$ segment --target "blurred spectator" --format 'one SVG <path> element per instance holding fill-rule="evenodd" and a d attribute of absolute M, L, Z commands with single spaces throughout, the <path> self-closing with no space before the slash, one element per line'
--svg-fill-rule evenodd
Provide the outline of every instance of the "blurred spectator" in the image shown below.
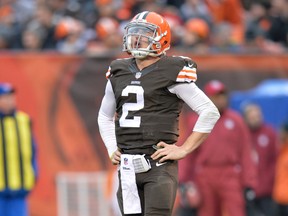
<path fill-rule="evenodd" d="M 112 50 L 115 50 L 120 49 L 118 48 L 122 46 L 122 36 L 120 33 L 119 27 L 119 23 L 116 19 L 109 17 L 103 17 L 98 20 L 98 21 L 95 26 L 96 35 L 96 39 L 95 41 L 91 41 L 88 46 L 88 52 L 97 53 L 101 53 L 103 54 Z"/>
<path fill-rule="evenodd" d="M 270 4 L 266 3 L 256 2 L 252 2 L 250 7 L 247 13 L 246 14 L 246 31 L 245 35 L 248 45 L 257 46 L 257 41 L 262 40 L 263 40 L 268 37 L 267 36 L 268 31 L 271 25 L 271 21 L 270 19 L 269 12 Z"/>
<path fill-rule="evenodd" d="M 255 151 L 257 159 L 257 175 L 259 184 L 256 185 L 255 190 L 256 195 L 252 209 L 249 211 L 255 211 L 260 212 L 264 216 L 271 216 L 276 214 L 275 209 L 275 204 L 272 198 L 272 194 L 274 182 L 276 160 L 278 152 L 278 139 L 276 131 L 271 126 L 264 122 L 261 109 L 257 104 L 251 104 L 246 105 L 243 109 L 243 114 L 245 121 L 249 128 L 252 139 L 252 145 Z M 255 214 L 247 214 L 253 216 Z"/>
<path fill-rule="evenodd" d="M 172 0 L 166 0 L 166 2 L 169 6 L 170 5 L 174 6 L 178 8 L 186 1 L 184 0 L 176 0 L 178 1 Z"/>
<path fill-rule="evenodd" d="M 271 16 L 272 18 L 271 25 L 268 32 L 268 39 L 269 39 L 286 47 L 287 49 L 288 45 L 288 1 L 286 0 L 272 0 L 271 3 Z"/>
<path fill-rule="evenodd" d="M 182 37 L 184 31 L 183 24 L 183 20 L 182 20 L 178 9 L 172 6 L 168 6 L 162 9 L 164 10 L 161 11 L 161 15 L 165 18 L 170 26 L 171 30 L 171 42 L 172 46 L 177 46 L 181 45 Z"/>
<path fill-rule="evenodd" d="M 58 39 L 57 46 L 57 50 L 62 53 L 67 54 L 77 54 L 81 53 L 85 50 L 86 46 L 86 38 L 84 37 L 84 33 L 85 27 L 83 23 L 71 17 L 63 17 L 59 22 L 56 27 L 55 34 L 55 38 Z"/>
<path fill-rule="evenodd" d="M 277 54 L 279 53 L 283 53 L 287 51 L 288 43 L 288 2 L 285 0 L 272 0 L 270 4 L 271 6 L 268 12 L 269 12 L 269 21 L 268 25 L 264 22 L 265 29 L 268 27 L 267 31 L 265 33 L 265 38 L 257 38 L 255 42 L 260 49 L 260 51 L 263 51 L 267 53 L 273 53 Z"/>
<path fill-rule="evenodd" d="M 288 214 L 288 122 L 287 122 L 282 126 L 280 134 L 281 140 L 282 145 L 281 146 L 280 153 L 277 159 L 276 170 L 275 184 L 274 189 L 273 196 L 275 200 L 278 204 L 278 212 L 279 210 L 278 216 L 287 216 Z"/>
<path fill-rule="evenodd" d="M 9 5 L 0 6 L 0 49 L 7 49 L 12 48 L 16 41 L 18 33 L 19 35 L 20 33 L 20 29 L 15 17 L 15 12 L 11 6 Z"/>
<path fill-rule="evenodd" d="M 212 14 L 213 20 L 214 25 L 222 25 L 222 23 L 226 23 L 229 27 L 230 28 L 231 40 L 232 40 L 234 44 L 241 45 L 244 43 L 244 39 L 245 27 L 243 20 L 244 16 L 244 9 L 240 0 L 205 0 L 206 3 L 208 7 Z"/>
<path fill-rule="evenodd" d="M 26 51 L 38 51 L 42 49 L 43 35 L 41 31 L 37 31 L 35 28 L 35 30 L 31 29 L 26 29 L 22 34 L 21 42 L 23 47 Z"/>
<path fill-rule="evenodd" d="M 119 21 L 128 20 L 131 18 L 133 12 L 132 9 L 134 4 L 135 6 L 135 1 L 129 0 L 121 0 L 123 1 L 118 1 L 116 2 L 121 2 L 121 4 L 119 4 L 116 6 L 117 8 L 115 15 L 115 16 Z"/>
<path fill-rule="evenodd" d="M 185 23 L 184 28 L 185 26 L 185 31 L 182 38 L 182 43 L 183 47 L 191 49 L 191 48 L 198 53 L 203 53 L 207 52 L 208 48 L 208 39 L 210 31 L 208 24 L 203 20 L 199 18 L 191 18 Z"/>
<path fill-rule="evenodd" d="M 206 3 L 209 9 L 212 13 L 213 19 L 215 23 L 228 22 L 234 25 L 243 25 L 242 21 L 244 9 L 240 0 L 205 0 Z"/>
<path fill-rule="evenodd" d="M 107 37 L 109 37 L 109 35 L 118 34 L 118 32 L 119 24 L 117 20 L 109 17 L 103 17 L 99 19 L 99 20 L 96 24 L 95 28 L 97 35 L 97 37 L 103 40 L 104 39 Z"/>
<path fill-rule="evenodd" d="M 33 18 L 27 25 L 24 31 L 27 30 L 29 31 L 31 29 L 36 30 L 41 32 L 42 42 L 42 49 L 54 49 L 55 51 L 56 47 L 57 41 L 55 37 L 55 31 L 56 25 L 58 21 L 57 17 L 54 15 L 52 10 L 46 5 L 39 5 L 36 10 Z"/>
<path fill-rule="evenodd" d="M 252 4 L 256 3 L 265 4 L 269 4 L 271 0 L 241 0 L 243 6 L 245 10 L 249 10 L 249 8 L 250 8 Z"/>
<path fill-rule="evenodd" d="M 245 202 L 252 202 L 254 193 L 253 190 L 257 184 L 256 171 L 256 165 L 252 157 L 252 153 L 251 138 L 247 127 L 244 121 L 240 115 L 234 111 L 228 108 L 228 92 L 223 83 L 217 80 L 213 80 L 204 85 L 204 91 L 211 99 L 218 109 L 221 115 L 212 132 L 200 147 L 186 159 L 179 161 L 179 180 L 181 185 L 190 180 L 196 184 L 202 200 L 199 204 L 198 209 L 198 216 L 219 216 L 224 214 L 227 216 L 245 216 Z M 189 127 L 193 127 L 198 116 L 192 115 L 190 121 Z"/>
<path fill-rule="evenodd" d="M 67 0 L 47 0 L 49 1 L 45 1 L 42 3 L 46 4 L 47 7 L 51 9 L 50 10 L 54 13 L 54 15 L 62 17 L 63 16 L 65 16 L 68 10 L 68 8 L 71 3 L 73 4 L 73 1 Z"/>
<path fill-rule="evenodd" d="M 77 18 L 83 22 L 85 23 L 86 27 L 91 29 L 94 28 L 96 22 L 99 17 L 99 13 L 98 9 L 95 5 L 94 1 L 92 0 L 88 1 L 84 0 L 79 0 L 80 6 L 80 7 Z"/>
<path fill-rule="evenodd" d="M 28 207 L 26 201 L 28 195 L 35 186 L 37 174 L 35 151 L 35 143 L 31 126 L 31 121 L 29 117 L 26 113 L 16 110 L 15 89 L 8 83 L 0 83 L 0 154 L 0 216 L 28 216 Z"/>
<path fill-rule="evenodd" d="M 31 18 L 36 8 L 36 1 L 34 0 L 10 0 L 11 4 L 10 5 L 14 12 L 15 20 L 19 25 L 25 25 Z"/>
<path fill-rule="evenodd" d="M 186 21 L 192 18 L 200 18 L 204 20 L 210 25 L 211 25 L 212 21 L 211 13 L 204 1 L 200 0 L 185 0 L 184 4 L 180 6 L 180 12 L 182 15 L 183 20 Z"/>
<path fill-rule="evenodd" d="M 243 46 L 236 41 L 234 40 L 233 33 L 233 27 L 230 23 L 224 22 L 214 25 L 214 26 L 211 33 L 210 42 L 210 51 L 213 53 L 238 53 L 243 51 Z"/>

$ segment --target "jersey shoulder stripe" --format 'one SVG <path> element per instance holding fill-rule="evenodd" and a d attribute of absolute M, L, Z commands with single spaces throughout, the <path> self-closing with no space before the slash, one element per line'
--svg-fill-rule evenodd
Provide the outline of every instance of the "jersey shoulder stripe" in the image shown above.
<path fill-rule="evenodd" d="M 190 67 L 184 66 L 180 72 L 178 74 L 176 81 L 179 82 L 195 82 L 197 80 L 197 76 L 196 69 L 195 67 Z"/>
<path fill-rule="evenodd" d="M 108 79 L 110 77 L 111 73 L 111 67 L 110 65 L 106 73 L 106 79 Z"/>
<path fill-rule="evenodd" d="M 169 79 L 169 80 L 175 84 L 178 83 L 186 83 L 195 82 L 197 79 L 197 65 L 191 58 L 179 56 L 167 56 L 163 58 L 163 61 L 161 61 L 161 68 L 165 68 L 164 69 L 163 75 Z"/>

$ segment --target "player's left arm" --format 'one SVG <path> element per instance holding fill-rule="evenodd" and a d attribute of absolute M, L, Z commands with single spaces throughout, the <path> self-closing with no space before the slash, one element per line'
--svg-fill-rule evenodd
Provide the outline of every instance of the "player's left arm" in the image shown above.
<path fill-rule="evenodd" d="M 178 160 L 183 158 L 190 153 L 200 145 L 207 137 L 213 128 L 220 116 L 219 111 L 213 103 L 197 86 L 194 82 L 189 83 L 185 83 L 177 84 L 169 88 L 170 92 L 175 94 L 185 102 L 190 108 L 196 112 L 199 116 L 191 134 L 181 146 L 171 145 L 161 142 L 156 145 L 160 148 L 151 156 L 153 160 L 161 158 L 160 162 L 171 159 L 172 160 Z"/>

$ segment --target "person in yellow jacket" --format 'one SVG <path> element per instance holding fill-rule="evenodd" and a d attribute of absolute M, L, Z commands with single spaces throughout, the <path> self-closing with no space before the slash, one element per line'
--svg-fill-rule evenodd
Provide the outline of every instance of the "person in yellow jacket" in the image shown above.
<path fill-rule="evenodd" d="M 279 213 L 278 216 L 287 216 L 288 214 L 288 121 L 281 129 L 281 141 L 282 143 L 276 166 L 276 172 L 274 190 L 273 196 L 278 205 L 278 209 Z"/>
<path fill-rule="evenodd" d="M 28 216 L 27 197 L 30 191 L 34 188 L 37 176 L 37 169 L 35 151 L 35 143 L 33 136 L 30 117 L 25 113 L 16 109 L 15 90 L 11 84 L 7 83 L 0 83 L 0 216 Z"/>

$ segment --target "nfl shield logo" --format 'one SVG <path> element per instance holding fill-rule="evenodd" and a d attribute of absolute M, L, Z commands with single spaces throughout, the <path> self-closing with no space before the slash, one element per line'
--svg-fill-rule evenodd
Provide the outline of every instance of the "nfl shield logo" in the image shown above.
<path fill-rule="evenodd" d="M 137 80 L 138 79 L 141 77 L 142 73 L 141 72 L 137 72 L 135 76 Z"/>
<path fill-rule="evenodd" d="M 128 163 L 128 158 L 124 158 L 124 165 L 127 165 Z"/>

